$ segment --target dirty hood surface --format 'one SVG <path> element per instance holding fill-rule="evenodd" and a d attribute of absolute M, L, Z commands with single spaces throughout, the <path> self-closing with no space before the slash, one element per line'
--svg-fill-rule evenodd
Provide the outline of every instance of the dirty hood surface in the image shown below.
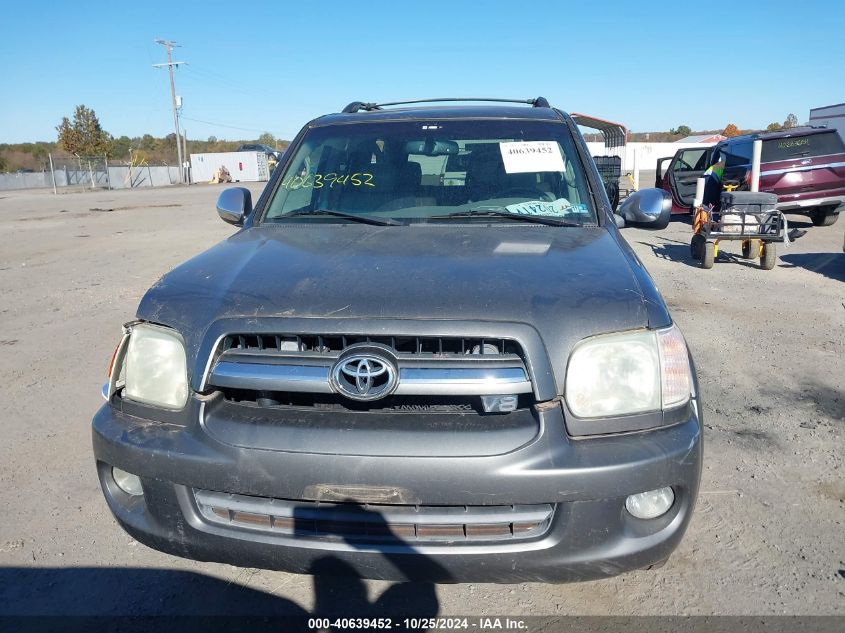
<path fill-rule="evenodd" d="M 144 295 L 137 317 L 176 328 L 184 335 L 190 355 L 211 323 L 220 318 L 307 317 L 496 321 L 527 323 L 536 329 L 549 347 L 567 346 L 589 334 L 647 326 L 649 319 L 632 265 L 611 233 L 602 228 L 449 224 L 384 227 L 354 224 L 287 224 L 258 226 L 243 230 L 166 274 Z"/>

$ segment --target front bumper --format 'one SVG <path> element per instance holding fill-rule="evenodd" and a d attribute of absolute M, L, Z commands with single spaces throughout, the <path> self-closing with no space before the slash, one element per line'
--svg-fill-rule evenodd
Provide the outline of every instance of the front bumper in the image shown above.
<path fill-rule="evenodd" d="M 192 559 L 302 573 L 352 573 L 366 578 L 447 582 L 568 582 L 606 577 L 649 566 L 666 559 L 680 542 L 694 507 L 701 472 L 702 442 L 698 402 L 692 403 L 685 421 L 673 426 L 644 432 L 574 440 L 566 435 L 560 408 L 539 412 L 541 433 L 526 446 L 502 455 L 475 457 L 406 457 L 313 454 L 238 447 L 212 438 L 199 422 L 187 426 L 153 421 L 124 413 L 109 403 L 103 406 L 93 419 L 93 441 L 99 476 L 108 505 L 122 527 L 137 540 L 157 550 Z M 438 506 L 525 504 L 552 504 L 555 509 L 547 530 L 535 538 L 509 542 L 415 542 L 411 539 L 388 543 L 359 542 L 353 539 L 308 537 L 218 524 L 208 521 L 197 505 L 195 489 L 271 498 L 304 499 L 316 484 L 338 484 L 401 490 L 416 503 Z M 623 507 L 627 495 L 671 485 L 677 499 L 666 515 L 646 521 L 633 518 Z M 133 498 L 120 490 L 110 475 L 112 465 L 142 478 L 144 494 Z"/>
<path fill-rule="evenodd" d="M 797 196 L 781 196 L 779 201 L 776 206 L 777 210 L 782 212 L 801 213 L 811 213 L 815 211 L 820 207 L 829 207 L 831 212 L 839 213 L 845 204 L 845 195 L 834 195 L 836 196 L 814 197 L 803 199 L 789 199 Z"/>

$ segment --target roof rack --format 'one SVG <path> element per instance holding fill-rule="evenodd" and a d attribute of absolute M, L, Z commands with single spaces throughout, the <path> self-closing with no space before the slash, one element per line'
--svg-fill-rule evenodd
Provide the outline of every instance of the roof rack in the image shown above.
<path fill-rule="evenodd" d="M 376 103 L 355 101 L 347 105 L 342 111 L 342 113 L 356 113 L 360 111 L 371 111 L 378 110 L 385 106 L 389 106 L 404 105 L 422 103 L 445 102 L 463 102 L 467 101 L 486 102 L 514 103 L 530 105 L 534 107 L 550 107 L 549 103 L 545 97 L 538 97 L 537 98 L 524 100 L 493 98 L 441 98 L 423 99 L 395 102 Z"/>

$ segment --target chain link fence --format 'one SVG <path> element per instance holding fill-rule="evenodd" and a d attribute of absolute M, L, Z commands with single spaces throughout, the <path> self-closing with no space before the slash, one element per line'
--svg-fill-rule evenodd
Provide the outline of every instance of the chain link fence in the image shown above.
<path fill-rule="evenodd" d="M 107 159 L 105 155 L 100 157 L 92 156 L 83 157 L 70 155 L 50 154 L 51 179 L 57 186 L 69 187 L 78 189 L 83 188 L 97 189 L 102 188 L 111 189 Z"/>
<path fill-rule="evenodd" d="M 57 194 L 59 190 L 68 191 L 77 191 L 95 189 L 121 189 L 164 186 L 179 183 L 179 167 L 163 164 L 149 164 L 144 160 L 110 160 L 105 156 L 80 156 L 57 153 L 52 153 L 48 156 L 47 167 L 44 171 L 24 171 L 0 174 L 0 190 L 50 188 Z"/>

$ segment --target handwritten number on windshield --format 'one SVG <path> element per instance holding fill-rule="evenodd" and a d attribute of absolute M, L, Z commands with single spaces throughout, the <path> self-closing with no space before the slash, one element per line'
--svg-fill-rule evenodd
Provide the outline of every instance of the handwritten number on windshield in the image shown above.
<path fill-rule="evenodd" d="M 326 174 L 310 174 L 291 176 L 286 177 L 281 184 L 281 187 L 292 190 L 303 188 L 312 188 L 319 189 L 327 186 L 332 189 L 335 185 L 342 186 L 367 186 L 372 187 L 376 186 L 373 180 L 373 174 L 364 172 L 357 172 L 350 174 L 338 174 L 333 172 Z"/>

